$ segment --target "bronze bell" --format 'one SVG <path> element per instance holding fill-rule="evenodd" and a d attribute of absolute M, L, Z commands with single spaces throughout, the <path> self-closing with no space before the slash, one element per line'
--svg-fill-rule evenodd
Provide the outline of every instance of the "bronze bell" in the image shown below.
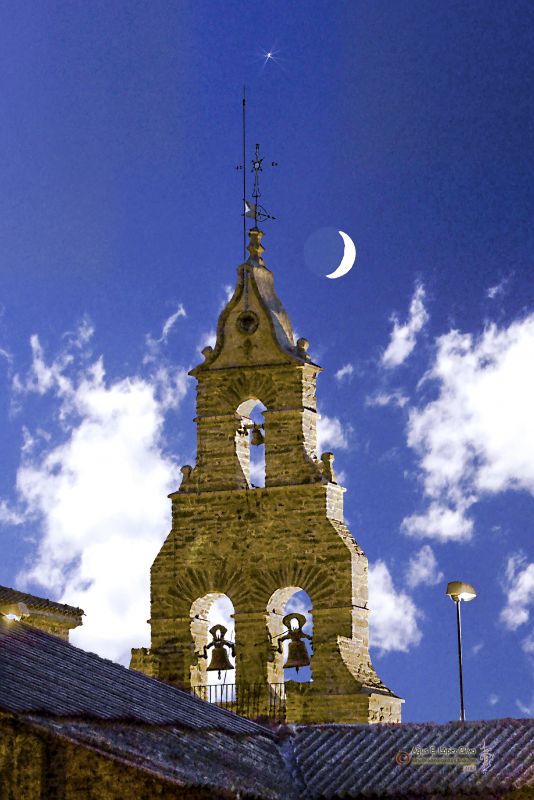
<path fill-rule="evenodd" d="M 254 446 L 259 446 L 264 444 L 265 440 L 261 430 L 258 425 L 254 424 L 252 431 L 251 440 L 251 444 Z"/>
<path fill-rule="evenodd" d="M 209 665 L 207 667 L 207 671 L 217 671 L 220 679 L 222 671 L 231 670 L 234 668 L 228 656 L 224 645 L 215 645 L 213 651 Z"/>
<path fill-rule="evenodd" d="M 294 668 L 298 671 L 300 667 L 308 666 L 310 663 L 309 655 L 303 638 L 312 639 L 302 629 L 306 622 L 306 618 L 303 614 L 295 613 L 289 613 L 283 619 L 283 623 L 287 629 L 287 634 L 279 639 L 279 650 L 283 641 L 289 639 L 288 654 L 284 668 Z M 292 620 L 296 620 L 297 628 L 292 628 Z"/>
<path fill-rule="evenodd" d="M 207 658 L 207 650 L 213 647 L 213 651 L 209 665 L 207 667 L 207 671 L 217 671 L 220 680 L 222 671 L 230 670 L 234 668 L 230 661 L 225 648 L 227 647 L 231 649 L 234 656 L 235 648 L 233 643 L 224 639 L 224 635 L 226 634 L 227 628 L 221 624 L 217 624 L 209 630 L 213 638 L 212 642 L 208 645 L 204 647 L 204 653 L 203 657 Z"/>
<path fill-rule="evenodd" d="M 310 664 L 310 660 L 306 646 L 303 640 L 298 641 L 290 641 L 288 648 L 288 656 L 283 668 L 296 668 L 297 673 L 300 667 L 308 666 Z"/>

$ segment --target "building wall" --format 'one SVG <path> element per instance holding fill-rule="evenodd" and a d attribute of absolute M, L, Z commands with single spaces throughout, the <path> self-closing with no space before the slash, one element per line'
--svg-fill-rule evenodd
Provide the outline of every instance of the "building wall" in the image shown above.
<path fill-rule="evenodd" d="M 133 766 L 126 765 L 88 748 L 73 744 L 54 736 L 37 733 L 22 722 L 5 718 L 0 720 L 0 800 L 157 800 L 218 800 L 224 796 L 202 789 L 176 786 L 154 777 Z"/>
<path fill-rule="evenodd" d="M 69 641 L 70 630 L 81 624 L 81 620 L 66 618 L 62 619 L 52 615 L 43 614 L 39 615 L 33 612 L 30 616 L 21 618 L 23 622 L 64 640 Z"/>
<path fill-rule="evenodd" d="M 282 589 L 304 589 L 312 600 L 314 629 L 312 668 L 314 678 L 307 695 L 287 708 L 293 721 L 380 721 L 380 716 L 370 712 L 369 694 L 361 694 L 362 687 L 385 690 L 371 664 L 368 652 L 367 559 L 338 515 L 342 488 L 320 484 L 302 486 L 281 486 L 250 491 L 216 492 L 198 494 L 178 493 L 173 500 L 173 529 L 154 563 L 151 574 L 152 661 L 144 652 L 145 671 L 178 685 L 189 686 L 197 665 L 202 662 L 192 648 L 192 608 L 196 600 L 212 593 L 226 594 L 235 608 L 236 682 L 260 684 L 283 681 L 282 656 L 274 653 L 268 630 L 281 632 L 282 606 L 273 608 L 272 597 Z M 382 721 L 399 721 L 400 701 L 388 699 L 387 711 L 382 711 Z M 337 709 L 333 695 L 338 696 Z"/>

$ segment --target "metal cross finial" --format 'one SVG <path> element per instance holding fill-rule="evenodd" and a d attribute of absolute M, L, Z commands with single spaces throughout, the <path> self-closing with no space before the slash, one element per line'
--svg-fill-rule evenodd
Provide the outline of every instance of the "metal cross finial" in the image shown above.
<path fill-rule="evenodd" d="M 263 207 L 259 205 L 259 199 L 261 195 L 259 184 L 259 173 L 263 171 L 262 166 L 264 159 L 260 157 L 260 145 L 256 144 L 255 156 L 252 162 L 252 172 L 254 172 L 254 184 L 252 194 L 255 201 L 253 205 L 246 203 L 245 216 L 253 217 L 255 227 L 257 227 L 257 222 L 267 219 L 275 219 L 275 217 L 269 214 Z M 270 166 L 277 166 L 277 163 L 273 161 Z"/>
<path fill-rule="evenodd" d="M 263 171 L 263 164 L 264 158 L 260 158 L 260 145 L 256 143 L 255 155 L 251 162 L 252 166 L 251 172 L 254 172 L 254 181 L 252 195 L 254 199 L 254 203 L 249 202 L 244 195 L 244 217 L 254 219 L 254 225 L 257 226 L 258 221 L 262 221 L 266 219 L 275 219 L 275 217 L 268 213 L 265 208 L 259 205 L 259 199 L 261 195 L 259 184 L 259 173 Z M 270 166 L 274 167 L 279 166 L 277 162 L 272 161 Z M 243 170 L 243 166 L 239 165 L 235 168 L 238 170 Z M 244 193 L 246 190 L 246 184 L 244 179 Z"/>

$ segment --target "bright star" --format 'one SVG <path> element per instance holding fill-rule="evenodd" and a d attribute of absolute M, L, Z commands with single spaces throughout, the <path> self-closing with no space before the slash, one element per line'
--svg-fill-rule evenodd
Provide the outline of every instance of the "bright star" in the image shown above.
<path fill-rule="evenodd" d="M 270 49 L 272 50 L 262 52 L 263 63 L 263 67 L 270 61 L 278 64 L 278 57 L 277 59 L 278 51 L 275 49 Z"/>

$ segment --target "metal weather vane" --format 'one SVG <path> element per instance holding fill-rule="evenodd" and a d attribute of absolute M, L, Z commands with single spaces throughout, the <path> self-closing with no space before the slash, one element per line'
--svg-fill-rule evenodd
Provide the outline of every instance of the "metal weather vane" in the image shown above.
<path fill-rule="evenodd" d="M 256 144 L 255 156 L 252 160 L 252 168 L 251 170 L 254 174 L 254 182 L 252 194 L 254 201 L 252 204 L 247 198 L 246 175 L 246 104 L 245 87 L 243 87 L 242 112 L 242 134 L 243 156 L 243 163 L 236 166 L 236 170 L 243 170 L 243 202 L 244 206 L 243 219 L 243 233 L 244 255 L 246 259 L 246 218 L 254 219 L 254 227 L 257 227 L 257 223 L 269 219 L 275 219 L 275 217 L 267 212 L 265 208 L 259 204 L 259 199 L 261 195 L 259 184 L 259 173 L 263 171 L 262 164 L 264 159 L 260 157 L 259 149 L 261 145 Z M 271 166 L 278 166 L 277 162 L 272 161 Z"/>
<path fill-rule="evenodd" d="M 259 199 L 261 195 L 259 184 L 259 175 L 263 170 L 262 166 L 264 159 L 260 157 L 260 145 L 256 144 L 255 156 L 252 162 L 252 171 L 254 174 L 254 184 L 252 193 L 255 203 L 250 203 L 245 199 L 245 216 L 254 219 L 255 227 L 258 221 L 263 221 L 266 219 L 275 219 L 275 217 L 268 213 L 264 207 L 259 204 Z M 273 161 L 270 166 L 277 166 L 277 163 Z"/>

